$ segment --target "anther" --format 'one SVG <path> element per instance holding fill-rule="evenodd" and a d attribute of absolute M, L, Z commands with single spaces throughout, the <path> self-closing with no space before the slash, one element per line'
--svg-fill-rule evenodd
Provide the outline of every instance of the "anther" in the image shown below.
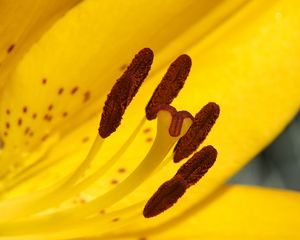
<path fill-rule="evenodd" d="M 104 106 L 99 129 L 99 135 L 103 138 L 105 138 L 115 131 L 120 124 L 123 115 L 127 107 L 132 100 L 144 80 L 147 76 L 152 64 L 153 60 L 153 54 L 152 50 L 148 48 L 144 48 L 137 54 L 122 76 L 118 79 L 112 89 L 108 96 Z"/>
<path fill-rule="evenodd" d="M 200 110 L 201 111 L 195 115 L 195 120 L 187 132 L 184 136 L 180 138 L 174 150 L 174 154 L 173 158 L 174 162 L 178 162 L 187 157 L 191 155 L 199 146 L 205 139 L 217 119 L 219 115 L 220 109 L 216 103 L 210 102 Z"/>
<path fill-rule="evenodd" d="M 187 184 L 187 188 L 196 183 L 200 180 L 213 165 L 214 164 L 217 157 L 217 152 L 215 148 L 210 145 L 205 147 L 198 152 L 194 154 L 192 158 L 191 158 L 184 164 L 183 164 L 177 172 L 175 176 L 179 176 L 183 178 L 186 182 Z"/>
<path fill-rule="evenodd" d="M 181 196 L 185 193 L 186 189 L 186 183 L 184 179 L 180 176 L 175 176 L 170 180 L 162 184 L 159 188 L 149 200 L 145 206 L 143 213 L 144 217 L 147 218 L 153 217 L 161 213 L 174 205 Z"/>
<path fill-rule="evenodd" d="M 187 55 L 181 55 L 171 64 L 165 75 L 159 85 L 158 85 L 146 107 L 146 116 L 148 120 L 152 120 L 156 118 L 158 110 L 159 105 L 165 104 L 169 105 L 178 94 L 184 85 L 186 79 L 190 71 L 191 65 L 191 58 Z"/>

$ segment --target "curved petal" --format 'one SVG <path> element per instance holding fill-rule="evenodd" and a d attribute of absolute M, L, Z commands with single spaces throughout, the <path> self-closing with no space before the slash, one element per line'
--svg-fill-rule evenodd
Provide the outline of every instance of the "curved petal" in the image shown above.
<path fill-rule="evenodd" d="M 240 6 L 245 1 L 237 0 L 232 4 L 202 1 L 165 1 L 162 5 L 161 1 L 124 1 L 104 2 L 91 0 L 84 2 L 69 12 L 64 18 L 57 22 L 51 30 L 45 34 L 39 43 L 33 47 L 20 64 L 1 95 L 1 107 L 0 118 L 5 124 L 0 126 L 0 131 L 3 137 L 13 135 L 14 143 L 27 150 L 35 144 L 40 143 L 39 139 L 57 126 L 64 122 L 68 121 L 67 125 L 73 125 L 89 115 L 82 112 L 88 111 L 89 113 L 99 111 L 99 106 L 94 101 L 105 95 L 114 82 L 123 70 L 124 64 L 128 63 L 135 53 L 141 48 L 148 46 L 157 51 L 161 50 L 169 43 L 198 21 L 206 20 L 206 24 L 203 29 L 209 29 Z M 190 44 L 195 37 L 203 34 L 203 30 L 194 33 L 194 38 L 190 38 L 180 45 L 181 50 Z M 31 137 L 23 134 L 27 127 L 31 129 L 27 133 L 33 132 Z M 16 127 L 21 117 L 22 124 L 20 128 Z M 67 116 L 76 115 L 75 118 L 65 120 Z M 6 146 L 10 145 L 12 141 L 6 139 Z M 219 9 L 219 15 L 214 14 L 215 9 Z M 93 102 L 92 107 L 87 107 L 88 102 Z M 160 67 L 162 63 L 154 65 L 156 69 Z M 12 128 L 6 129 L 7 124 Z M 169 54 L 168 59 L 174 57 Z"/>
<path fill-rule="evenodd" d="M 1 96 L 1 105 L 0 118 L 3 123 L 0 127 L 0 133 L 5 145 L 1 156 L 2 162 L 6 162 L 9 167 L 19 166 L 23 164 L 27 156 L 38 149 L 47 137 L 55 132 L 73 128 L 83 122 L 93 114 L 99 111 L 99 106 L 97 102 L 109 88 L 121 72 L 120 68 L 129 60 L 137 49 L 148 45 L 155 50 L 161 50 L 198 21 L 202 22 L 202 27 L 197 31 L 193 31 L 177 48 L 182 49 L 193 43 L 194 39 L 210 30 L 227 16 L 243 5 L 245 1 L 237 0 L 232 3 L 213 1 L 177 1 L 175 5 L 174 1 L 166 1 L 163 5 L 160 1 L 114 2 L 104 2 L 90 0 L 84 2 L 69 12 L 66 16 L 56 23 L 30 51 L 25 57 L 9 80 Z M 154 70 L 160 68 L 164 61 L 159 62 L 154 66 Z M 161 54 L 169 57 L 164 59 L 174 57 L 169 54 Z M 140 11 L 142 6 L 145 11 Z"/>
<path fill-rule="evenodd" d="M 191 208 L 185 214 L 186 217 L 192 215 L 191 219 L 187 219 L 183 222 L 178 221 L 180 218 L 165 225 L 160 226 L 159 228 L 149 229 L 143 232 L 133 234 L 137 237 L 148 239 L 160 239 L 164 240 L 171 239 L 241 239 L 296 239 L 300 237 L 300 233 L 298 227 L 300 223 L 299 218 L 300 208 L 299 203 L 300 197 L 299 193 L 280 190 L 251 187 L 245 186 L 234 185 L 222 187 L 206 200 Z M 122 239 L 128 239 L 124 237 L 130 234 L 121 233 Z M 145 220 L 145 226 L 147 226 L 147 220 Z M 197 215 L 194 211 L 198 211 Z"/>
<path fill-rule="evenodd" d="M 206 196 L 232 174 L 265 144 L 278 133 L 299 107 L 299 100 L 296 90 L 299 85 L 297 80 L 299 72 L 289 70 L 291 63 L 297 70 L 298 66 L 299 47 L 297 41 L 299 33 L 295 30 L 299 25 L 298 2 L 294 1 L 281 1 L 276 3 L 260 12 L 259 2 L 254 2 L 246 7 L 211 34 L 195 47 L 190 49 L 190 54 L 195 57 L 195 65 L 200 66 L 191 76 L 191 80 L 185 91 L 181 94 L 176 106 L 190 106 L 190 109 L 196 110 L 199 105 L 212 100 L 217 101 L 222 107 L 224 114 L 208 140 L 218 148 L 220 153 L 219 161 L 216 166 L 202 181 L 200 191 L 196 188 L 187 195 L 198 196 L 187 204 L 193 204 Z M 134 199 L 139 199 L 158 185 L 160 181 L 173 171 L 172 168 L 178 167 L 174 165 L 170 168 L 166 169 L 156 176 L 154 181 L 150 182 L 146 188 L 136 192 Z M 145 102 L 144 95 L 157 81 L 147 83 L 138 100 L 142 98 L 138 105 Z M 236 27 L 245 22 L 248 28 L 236 33 Z M 199 85 L 198 78 L 205 79 L 200 90 L 194 87 Z M 173 210 L 180 209 L 185 208 L 186 204 L 180 203 Z M 191 99 L 192 94 L 201 90 L 201 96 L 197 95 Z M 253 53 L 253 46 L 257 47 L 260 51 Z M 164 218 L 168 219 L 172 214 L 166 213 Z M 277 109 L 270 107 L 275 104 L 279 105 Z M 253 12 L 258 13 L 253 21 Z M 282 75 L 286 76 L 286 80 L 282 82 Z M 135 120 L 136 115 L 132 115 L 131 120 Z M 126 201 L 131 202 L 131 198 L 126 198 Z M 131 156 L 136 153 L 131 150 Z M 160 217 L 154 221 L 160 222 Z M 229 32 L 230 36 L 224 37 Z M 128 162 L 129 167 L 133 163 Z M 250 17 L 251 22 L 247 21 Z M 281 114 L 284 110 L 285 114 Z"/>

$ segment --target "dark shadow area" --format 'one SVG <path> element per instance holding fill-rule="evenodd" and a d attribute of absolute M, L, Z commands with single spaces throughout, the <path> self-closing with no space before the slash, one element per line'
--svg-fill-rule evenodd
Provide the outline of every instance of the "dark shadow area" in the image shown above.
<path fill-rule="evenodd" d="M 271 143 L 266 149 L 244 167 L 240 172 L 230 179 L 229 183 L 235 183 L 249 185 L 255 185 L 287 189 L 300 191 L 300 114 L 299 112 L 293 121 L 278 138 Z"/>

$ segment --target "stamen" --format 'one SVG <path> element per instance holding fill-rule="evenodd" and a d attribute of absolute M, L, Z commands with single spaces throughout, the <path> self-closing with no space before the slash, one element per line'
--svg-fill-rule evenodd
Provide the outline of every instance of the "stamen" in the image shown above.
<path fill-rule="evenodd" d="M 147 203 L 144 209 L 143 213 L 144 217 L 148 218 L 153 217 L 161 213 L 174 205 L 177 201 L 185 192 L 187 187 L 186 182 L 181 176 L 176 176 L 171 179 L 172 180 L 167 181 L 159 187 L 159 188 Z"/>
<path fill-rule="evenodd" d="M 157 107 L 158 111 L 164 110 L 169 112 L 171 114 L 172 118 L 171 124 L 170 124 L 169 128 L 169 132 L 170 136 L 174 137 L 178 137 L 180 134 L 182 127 L 182 126 L 184 119 L 189 118 L 193 121 L 194 119 L 192 115 L 189 112 L 185 111 L 181 111 L 177 112 L 177 110 L 173 107 L 169 105 L 161 105 Z"/>
<path fill-rule="evenodd" d="M 214 164 L 217 157 L 217 152 L 215 148 L 210 145 L 205 147 L 198 152 L 194 154 L 192 158 L 191 158 L 183 165 L 180 168 L 177 172 L 175 176 L 180 176 L 185 180 L 187 184 L 187 188 L 193 185 L 199 181 L 213 165 Z"/>
<path fill-rule="evenodd" d="M 219 115 L 220 109 L 216 103 L 210 102 L 200 110 L 200 112 L 196 114 L 194 122 L 186 134 L 179 140 L 174 149 L 174 156 L 173 158 L 174 162 L 178 162 L 187 157 L 191 155 L 199 146 L 205 139 L 217 119 Z"/>
<path fill-rule="evenodd" d="M 99 129 L 99 133 L 102 138 L 105 138 L 115 131 L 120 124 L 123 115 L 127 107 L 132 100 L 144 80 L 148 74 L 152 64 L 153 58 L 153 54 L 152 50 L 148 48 L 144 48 L 137 54 L 125 72 L 117 81 L 113 87 L 107 98 L 103 111 Z"/>
<path fill-rule="evenodd" d="M 189 73 L 191 66 L 191 58 L 187 55 L 181 55 L 171 64 L 167 72 L 160 83 L 157 87 L 152 96 L 149 102 L 146 107 L 146 116 L 148 120 L 152 120 L 157 117 L 157 113 L 159 109 L 159 106 L 165 104 L 169 105 L 178 94 L 182 88 Z"/>
<path fill-rule="evenodd" d="M 189 187 L 197 183 L 207 172 L 213 165 L 215 161 L 217 156 L 217 152 L 215 148 L 209 145 L 205 147 L 197 153 L 183 165 L 180 168 L 172 179 L 162 184 L 159 188 L 149 200 L 145 206 L 143 213 L 144 217 L 148 218 L 153 217 L 163 212 L 174 205 L 177 201 L 185 192 Z"/>

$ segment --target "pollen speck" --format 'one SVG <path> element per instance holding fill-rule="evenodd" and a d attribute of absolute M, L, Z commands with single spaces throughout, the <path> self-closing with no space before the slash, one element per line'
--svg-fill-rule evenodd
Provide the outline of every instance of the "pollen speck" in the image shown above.
<path fill-rule="evenodd" d="M 142 131 L 145 133 L 149 133 L 151 130 L 151 128 L 149 127 L 147 128 L 146 128 Z"/>
<path fill-rule="evenodd" d="M 51 103 L 48 107 L 48 111 L 51 111 L 53 109 L 53 105 Z"/>
<path fill-rule="evenodd" d="M 44 120 L 47 121 L 49 121 L 50 122 L 53 118 L 51 115 L 47 114 L 44 116 Z"/>
<path fill-rule="evenodd" d="M 126 169 L 124 168 L 119 168 L 118 171 L 120 173 L 125 173 L 126 171 Z"/>
<path fill-rule="evenodd" d="M 118 184 L 118 180 L 114 179 L 112 181 L 111 179 L 111 184 L 115 185 Z"/>
<path fill-rule="evenodd" d="M 24 132 L 25 136 L 26 135 L 29 133 L 30 129 L 31 128 L 27 127 Z"/>
<path fill-rule="evenodd" d="M 77 86 L 75 87 L 71 90 L 71 94 L 73 95 L 78 91 L 78 87 Z"/>
<path fill-rule="evenodd" d="M 83 102 L 86 102 L 90 99 L 91 95 L 90 91 L 87 91 L 84 93 L 84 97 Z"/>
<path fill-rule="evenodd" d="M 12 52 L 15 47 L 15 44 L 12 44 L 8 47 L 7 52 L 8 53 Z"/>
<path fill-rule="evenodd" d="M 84 137 L 82 140 L 83 144 L 84 143 L 88 142 L 90 138 L 88 137 Z"/>
<path fill-rule="evenodd" d="M 105 210 L 104 209 L 100 210 L 99 214 L 100 213 L 101 214 L 105 214 Z"/>
<path fill-rule="evenodd" d="M 62 88 L 61 87 L 58 91 L 58 95 L 61 95 L 63 93 L 64 89 Z"/>
<path fill-rule="evenodd" d="M 17 123 L 19 127 L 20 126 L 22 125 L 22 118 L 19 118 Z"/>
<path fill-rule="evenodd" d="M 147 139 L 146 137 L 146 142 L 150 143 L 151 141 L 152 143 L 153 139 L 152 137 L 148 137 Z"/>
<path fill-rule="evenodd" d="M 41 139 L 41 141 L 45 141 L 49 136 L 48 135 L 44 135 Z"/>

